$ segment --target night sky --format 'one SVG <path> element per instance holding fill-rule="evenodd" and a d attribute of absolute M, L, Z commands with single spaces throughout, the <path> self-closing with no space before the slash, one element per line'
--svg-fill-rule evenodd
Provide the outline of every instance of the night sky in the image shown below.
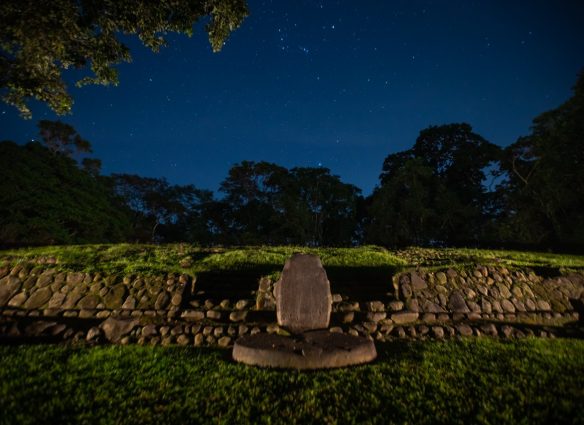
<path fill-rule="evenodd" d="M 232 165 L 243 160 L 264 160 L 287 166 L 327 166 L 344 181 L 359 186 L 367 195 L 376 184 L 384 158 L 390 153 L 410 148 L 423 127 L 465 121 L 486 139 L 504 147 L 528 132 L 533 117 L 566 101 L 584 62 L 584 1 L 477 1 L 461 0 L 427 1 L 397 0 L 357 1 L 249 1 L 250 15 L 231 36 L 221 53 L 213 54 L 201 26 L 193 37 L 170 35 L 169 46 L 156 55 L 140 45 L 135 39 L 127 39 L 134 57 L 133 63 L 120 65 L 120 85 L 116 87 L 92 86 L 71 90 L 75 100 L 73 114 L 59 118 L 42 105 L 33 103 L 33 120 L 23 120 L 12 107 L 0 103 L 0 138 L 22 143 L 38 137 L 36 122 L 41 119 L 60 119 L 74 126 L 94 146 L 94 156 L 103 160 L 103 173 L 134 173 L 150 177 L 165 177 L 171 182 L 216 190 Z M 71 87 L 75 75 L 68 73 L 67 78 Z"/>

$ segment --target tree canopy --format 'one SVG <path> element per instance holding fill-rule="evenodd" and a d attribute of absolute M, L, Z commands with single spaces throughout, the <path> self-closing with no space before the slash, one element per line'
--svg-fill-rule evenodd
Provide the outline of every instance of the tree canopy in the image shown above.
<path fill-rule="evenodd" d="M 441 243 L 457 244 L 464 243 L 476 243 L 484 237 L 482 225 L 487 221 L 485 217 L 490 196 L 484 184 L 490 173 L 489 167 L 493 166 L 500 158 L 500 148 L 473 132 L 470 125 L 462 123 L 428 127 L 421 131 L 413 147 L 406 151 L 391 154 L 385 159 L 380 177 L 381 187 L 372 195 L 369 234 L 372 241 L 391 245 Z"/>
<path fill-rule="evenodd" d="M 63 71 L 70 68 L 83 69 L 86 75 L 75 84 L 79 86 L 90 84 L 118 84 L 118 72 L 113 66 L 118 63 L 132 61 L 128 47 L 121 40 L 120 35 L 137 35 L 144 45 L 157 52 L 166 42 L 164 35 L 169 32 L 177 32 L 192 36 L 194 24 L 205 17 L 210 18 L 205 28 L 214 52 L 220 51 L 230 33 L 239 26 L 248 13 L 245 0 L 185 0 L 163 1 L 133 0 L 3 0 L 0 4 L 0 92 L 4 101 L 16 107 L 24 117 L 31 118 L 31 112 L 26 102 L 33 98 L 44 102 L 59 115 L 70 112 L 73 102 L 63 79 Z"/>
<path fill-rule="evenodd" d="M 388 155 L 384 162 L 379 185 L 365 200 L 358 188 L 342 181 L 326 167 L 297 167 L 289 169 L 273 163 L 246 161 L 233 165 L 220 186 L 220 197 L 191 185 L 174 185 L 163 179 L 124 174 L 100 176 L 100 160 L 80 157 L 92 147 L 72 126 L 61 122 L 41 121 L 39 127 L 44 146 L 36 142 L 20 146 L 12 142 L 0 142 L 0 245 L 134 241 L 155 242 L 186 242 L 200 244 L 282 244 L 338 246 L 371 243 L 394 247 L 412 245 L 517 246 L 544 249 L 581 250 L 584 245 L 584 77 L 581 73 L 574 89 L 574 95 L 562 105 L 535 118 L 531 132 L 504 149 L 490 143 L 464 123 L 432 126 L 422 130 L 411 149 Z"/>

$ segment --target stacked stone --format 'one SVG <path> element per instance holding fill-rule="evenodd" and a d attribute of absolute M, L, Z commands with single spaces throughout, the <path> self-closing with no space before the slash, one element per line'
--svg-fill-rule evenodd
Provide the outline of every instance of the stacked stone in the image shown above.
<path fill-rule="evenodd" d="M 191 280 L 189 276 L 172 274 L 151 277 L 127 276 L 122 278 L 115 276 L 104 276 L 99 273 L 65 272 L 52 268 L 29 267 L 25 265 L 18 265 L 11 269 L 5 267 L 0 270 L 0 308 L 4 309 L 5 314 L 11 309 L 26 314 L 33 311 L 38 315 L 50 316 L 63 315 L 67 317 L 96 317 L 100 318 L 107 317 L 112 311 L 115 315 L 121 310 L 149 310 L 157 314 L 177 311 L 182 302 L 184 288 Z"/>
<path fill-rule="evenodd" d="M 60 340 L 81 340 L 122 343 L 202 345 L 207 346 L 230 346 L 240 336 L 256 333 L 284 333 L 276 323 L 276 312 L 269 307 L 258 308 L 257 299 L 230 299 L 228 293 L 223 300 L 186 300 L 183 292 L 192 279 L 187 275 L 139 276 L 118 277 L 76 272 L 59 272 L 51 263 L 47 265 L 27 264 L 0 268 L 0 337 L 45 337 Z M 563 332 L 560 325 L 583 318 L 574 310 L 575 300 L 584 305 L 584 274 L 573 273 L 546 279 L 529 270 L 514 270 L 504 267 L 477 267 L 469 270 L 410 271 L 395 276 L 393 282 L 394 296 L 388 299 L 357 302 L 339 294 L 332 294 L 331 331 L 369 337 L 380 341 L 398 338 L 437 339 L 461 336 L 489 335 L 503 337 L 519 337 L 527 335 L 550 336 Z M 119 338 L 110 339 L 99 322 L 108 319 L 133 322 L 132 328 Z M 269 279 L 263 279 L 264 292 L 273 294 L 273 285 Z M 76 321 L 68 318 L 89 319 Z"/>
<path fill-rule="evenodd" d="M 435 320 L 490 319 L 513 321 L 524 319 L 532 321 L 569 317 L 573 317 L 573 308 L 571 300 L 580 299 L 584 291 L 584 279 L 582 275 L 576 274 L 554 278 L 544 279 L 529 271 L 516 270 L 512 271 L 504 267 L 478 267 L 470 272 L 448 269 L 443 271 L 422 273 L 416 272 L 404 273 L 397 277 L 394 287 L 396 297 L 403 303 L 407 311 L 421 314 L 424 321 L 430 322 Z"/>

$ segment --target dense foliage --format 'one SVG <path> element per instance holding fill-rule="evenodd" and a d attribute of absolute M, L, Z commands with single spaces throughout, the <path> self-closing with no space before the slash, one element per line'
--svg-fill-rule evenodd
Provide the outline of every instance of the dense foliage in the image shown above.
<path fill-rule="evenodd" d="M 130 228 L 126 211 L 104 184 L 101 177 L 97 177 L 79 168 L 76 162 L 67 156 L 53 152 L 36 142 L 21 146 L 11 142 L 1 142 L 0 148 L 0 240 L 3 245 L 83 243 L 106 241 L 122 241 L 130 237 Z"/>
<path fill-rule="evenodd" d="M 77 82 L 78 86 L 89 84 L 118 84 L 118 74 L 113 65 L 132 60 L 129 48 L 122 42 L 121 35 L 136 35 L 145 46 L 155 51 L 166 43 L 164 36 L 169 31 L 192 35 L 194 25 L 204 17 L 209 17 L 206 28 L 213 51 L 219 51 L 230 33 L 239 26 L 248 13 L 245 0 L 177 0 L 173 1 L 99 0 L 53 0 L 49 1 L 27 0 L 3 0 L 0 4 L 0 92 L 4 101 L 18 108 L 23 116 L 30 117 L 31 113 L 26 103 L 32 98 L 45 102 L 58 114 L 70 112 L 73 101 L 62 78 L 63 69 L 74 68 L 83 70 L 86 75 Z"/>
<path fill-rule="evenodd" d="M 171 347 L 110 346 L 98 347 L 32 346 L 0 346 L 0 424 L 46 423 L 77 424 L 81 423 L 144 424 L 206 423 L 407 423 L 424 424 L 448 423 L 547 424 L 582 423 L 581 408 L 584 398 L 581 376 L 584 372 L 584 342 L 577 340 L 530 339 L 506 342 L 488 338 L 441 342 L 421 341 L 377 344 L 379 358 L 374 363 L 363 366 L 311 373 L 263 369 L 237 364 L 231 361 L 228 350 L 207 350 L 190 347 Z"/>
<path fill-rule="evenodd" d="M 191 185 L 173 185 L 162 179 L 122 174 L 99 176 L 100 160 L 86 157 L 92 146 L 70 126 L 60 122 L 41 121 L 38 126 L 46 148 L 35 142 L 21 147 L 11 142 L 0 143 L 0 245 L 129 241 L 188 242 L 203 245 L 292 244 L 314 246 L 347 246 L 364 243 L 371 243 L 387 246 L 512 246 L 579 250 L 584 247 L 584 73 L 576 84 L 573 97 L 559 107 L 536 118 L 531 134 L 504 149 L 490 143 L 464 123 L 433 126 L 421 131 L 412 149 L 391 154 L 384 161 L 379 185 L 371 196 L 364 198 L 357 187 L 343 182 L 326 168 L 286 168 L 273 163 L 244 161 L 232 167 L 220 187 L 221 198 Z"/>

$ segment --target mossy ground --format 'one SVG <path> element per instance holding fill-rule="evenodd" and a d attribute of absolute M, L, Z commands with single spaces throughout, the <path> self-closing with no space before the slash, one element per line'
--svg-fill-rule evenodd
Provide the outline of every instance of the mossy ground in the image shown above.
<path fill-rule="evenodd" d="M 584 341 L 532 339 L 509 342 L 486 338 L 443 342 L 397 342 L 378 344 L 379 358 L 372 364 L 344 369 L 306 373 L 255 368 L 231 362 L 229 351 L 176 347 L 106 346 L 100 347 L 34 346 L 5 346 L 0 348 L 0 424 L 72 423 L 161 424 L 192 423 L 450 423 L 555 423 L 584 423 L 581 407 L 584 402 Z"/>
<path fill-rule="evenodd" d="M 267 246 L 230 248 L 204 248 L 183 244 L 159 245 L 129 244 L 110 245 L 87 245 L 53 246 L 0 251 L 0 264 L 14 264 L 53 258 L 60 269 L 72 271 L 99 272 L 110 274 L 155 274 L 172 272 L 194 274 L 212 271 L 237 271 L 246 272 L 259 271 L 267 275 L 277 275 L 287 258 L 295 252 L 313 253 L 320 256 L 325 267 L 350 269 L 369 268 L 387 268 L 393 270 L 415 267 L 439 268 L 450 267 L 461 268 L 476 265 L 497 265 L 513 267 L 532 267 L 576 269 L 584 269 L 584 256 L 533 252 L 485 250 L 473 249 L 443 249 L 411 248 L 393 251 L 374 246 L 351 248 L 313 248 L 290 246 L 271 247 Z"/>

